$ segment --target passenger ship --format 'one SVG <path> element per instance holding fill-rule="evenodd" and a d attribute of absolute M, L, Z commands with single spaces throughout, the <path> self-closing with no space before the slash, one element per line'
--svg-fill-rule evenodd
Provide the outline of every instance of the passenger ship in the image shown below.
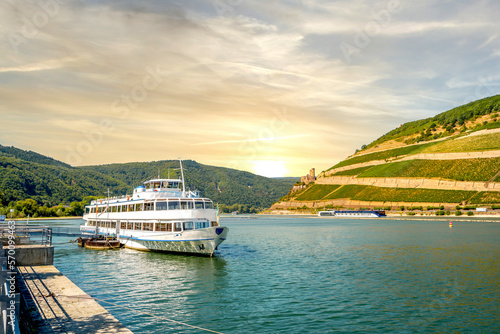
<path fill-rule="evenodd" d="M 217 247 L 227 238 L 228 228 L 219 226 L 219 213 L 210 199 L 200 197 L 198 193 L 185 190 L 183 173 L 181 164 L 181 171 L 182 179 L 151 179 L 134 189 L 133 194 L 120 197 L 110 197 L 92 201 L 90 205 L 86 206 L 83 218 L 86 222 L 80 228 L 83 233 L 116 236 L 124 243 L 126 247 L 139 250 L 173 252 L 204 255 L 212 256 Z"/>
<path fill-rule="evenodd" d="M 385 211 L 379 210 L 345 210 L 341 211 L 333 210 L 329 210 L 327 211 L 322 211 L 318 212 L 318 216 L 324 216 L 347 217 L 384 217 L 386 216 Z"/>

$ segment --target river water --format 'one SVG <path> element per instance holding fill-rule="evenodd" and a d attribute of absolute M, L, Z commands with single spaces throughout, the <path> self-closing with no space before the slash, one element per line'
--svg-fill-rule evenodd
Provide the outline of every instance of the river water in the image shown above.
<path fill-rule="evenodd" d="M 211 258 L 143 252 L 126 249 L 111 251 L 99 251 L 83 249 L 67 242 L 69 237 L 55 237 L 55 266 L 64 274 L 91 296 L 114 304 L 100 303 L 134 333 L 203 333 L 203 330 L 168 321 L 173 320 L 223 333 L 418 333 L 439 332 L 443 333 L 500 332 L 500 223 L 455 221 L 453 229 L 444 221 L 411 221 L 380 219 L 353 219 L 282 217 L 224 218 L 220 222 L 229 228 L 228 238 L 220 247 L 217 256 Z M 43 222 L 53 226 L 78 226 L 81 220 Z"/>

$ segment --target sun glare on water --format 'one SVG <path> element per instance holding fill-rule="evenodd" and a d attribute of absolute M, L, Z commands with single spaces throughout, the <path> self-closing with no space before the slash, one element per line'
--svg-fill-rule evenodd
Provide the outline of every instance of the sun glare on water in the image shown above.
<path fill-rule="evenodd" d="M 267 177 L 284 177 L 287 173 L 287 169 L 285 165 L 285 162 L 281 161 L 259 160 L 253 162 L 254 166 L 253 167 L 253 171 L 255 174 Z"/>

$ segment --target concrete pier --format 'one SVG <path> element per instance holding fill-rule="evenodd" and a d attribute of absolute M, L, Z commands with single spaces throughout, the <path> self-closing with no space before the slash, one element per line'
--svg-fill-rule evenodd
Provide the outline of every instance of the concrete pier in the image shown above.
<path fill-rule="evenodd" d="M 53 265 L 54 250 L 54 246 L 50 245 L 16 245 L 15 250 L 15 254 L 16 264 L 22 266 Z"/>
<path fill-rule="evenodd" d="M 36 332 L 45 333 L 132 333 L 103 307 L 77 286 L 52 265 L 42 266 L 17 266 L 23 286 L 23 296 L 30 301 L 30 307 L 35 309 L 41 318 L 38 322 Z"/>

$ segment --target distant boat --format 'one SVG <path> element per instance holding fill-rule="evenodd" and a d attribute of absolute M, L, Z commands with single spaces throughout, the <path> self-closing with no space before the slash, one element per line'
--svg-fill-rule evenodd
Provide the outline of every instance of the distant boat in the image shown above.
<path fill-rule="evenodd" d="M 320 211 L 317 216 L 325 216 L 348 217 L 384 217 L 386 216 L 385 211 L 381 210 L 345 210 L 339 211 L 335 210 L 330 210 L 326 211 Z"/>
<path fill-rule="evenodd" d="M 227 238 L 228 228 L 219 226 L 219 211 L 210 199 L 200 197 L 198 193 L 185 190 L 184 176 L 181 163 L 181 179 L 152 179 L 135 188 L 133 194 L 115 198 L 108 198 L 92 201 L 90 205 L 86 206 L 84 215 L 85 225 L 80 228 L 84 234 L 93 235 L 108 235 L 115 236 L 128 248 L 149 251 L 157 251 L 194 254 L 212 256 L 217 247 Z"/>
<path fill-rule="evenodd" d="M 333 210 L 329 210 L 325 211 L 319 211 L 318 216 L 335 216 L 335 211 Z"/>

